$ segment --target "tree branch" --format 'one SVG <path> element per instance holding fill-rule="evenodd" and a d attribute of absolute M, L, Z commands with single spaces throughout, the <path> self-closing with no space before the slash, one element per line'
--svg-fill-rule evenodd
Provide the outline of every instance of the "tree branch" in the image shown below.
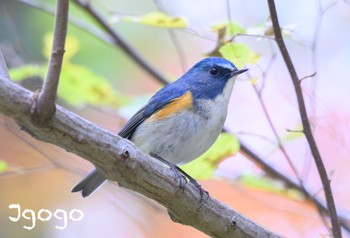
<path fill-rule="evenodd" d="M 292 160 L 286 150 L 279 135 L 266 106 L 262 96 L 262 91 L 258 89 L 257 85 L 252 84 L 254 90 L 258 98 L 259 103 L 267 121 L 275 138 L 277 142 L 277 146 L 284 156 L 292 170 L 292 171 L 295 175 L 295 176 L 298 180 L 300 185 L 302 185 L 302 181 L 301 177 L 298 172 L 298 171 L 292 161 Z"/>
<path fill-rule="evenodd" d="M 89 2 L 84 2 L 80 0 L 73 0 L 73 2 L 77 4 L 77 5 L 85 10 L 89 15 L 95 19 L 98 24 L 112 37 L 116 44 L 117 45 L 125 52 L 127 56 L 131 57 L 137 64 L 152 76 L 156 78 L 159 81 L 164 84 L 168 83 L 164 76 L 153 67 L 147 63 L 147 61 L 132 48 L 122 37 L 109 26 L 103 18 L 95 9 L 91 7 Z"/>
<path fill-rule="evenodd" d="M 204 201 L 202 206 L 198 208 L 200 197 L 198 190 L 191 183 L 187 184 L 183 193 L 179 188 L 174 174 L 164 165 L 142 153 L 129 141 L 100 128 L 67 110 L 56 105 L 56 112 L 52 119 L 52 123 L 46 128 L 35 126 L 30 119 L 30 110 L 33 98 L 33 93 L 12 82 L 0 77 L 0 112 L 16 120 L 21 128 L 39 140 L 57 145 L 84 158 L 94 164 L 109 180 L 118 181 L 119 185 L 137 192 L 157 201 L 166 207 L 173 221 L 192 226 L 213 237 L 280 237 L 275 234 L 254 223 L 217 200 L 211 197 Z"/>
<path fill-rule="evenodd" d="M 92 25 L 84 20 L 82 20 L 77 17 L 70 15 L 69 18 L 69 23 L 75 26 L 81 30 L 84 31 L 99 40 L 110 45 L 114 45 L 115 43 L 111 36 L 98 28 Z M 21 3 L 25 4 L 25 5 L 43 12 L 54 16 L 55 14 L 55 10 L 52 6 L 52 4 L 30 0 L 17 0 Z"/>
<path fill-rule="evenodd" d="M 319 151 L 312 133 L 306 109 L 301 87 L 301 83 L 298 77 L 295 69 L 283 39 L 279 23 L 274 0 L 268 0 L 269 9 L 273 26 L 274 33 L 276 41 L 287 67 L 292 80 L 297 98 L 299 109 L 300 114 L 303 127 L 303 131 L 308 142 L 309 146 L 317 167 L 323 187 L 330 216 L 332 225 L 332 232 L 334 237 L 338 238 L 342 237 L 340 226 L 335 205 L 331 188 L 329 179 Z"/>
<path fill-rule="evenodd" d="M 106 21 L 100 16 L 95 14 L 90 14 L 101 26 L 105 26 L 108 28 L 103 28 L 107 33 L 102 32 L 98 29 L 95 29 L 94 26 L 89 26 L 86 22 L 82 22 L 77 18 L 72 18 L 71 20 L 73 24 L 95 37 L 106 43 L 117 46 L 122 48 L 126 54 L 138 64 L 147 72 L 151 75 L 159 82 L 164 84 L 168 83 L 165 77 L 149 64 L 138 54 L 135 51 L 128 43 L 121 39 L 118 33 L 110 27 Z M 261 156 L 246 144 L 244 140 L 239 139 L 241 145 L 240 150 L 249 159 L 268 174 L 284 182 L 287 187 L 295 189 L 302 193 L 307 198 L 311 201 L 320 209 L 329 215 L 327 207 L 318 199 L 314 197 L 312 193 L 302 186 L 298 185 L 285 175 L 281 173 L 272 166 L 264 161 Z M 50 8 L 42 3 L 32 2 L 29 0 L 19 0 L 19 1 L 37 9 L 53 14 Z M 345 217 L 339 216 L 342 227 L 350 233 L 350 228 L 347 220 Z M 240 35 L 265 38 L 272 41 L 274 38 L 258 35 L 237 34 Z M 92 7 L 85 9 L 83 1 L 76 1 L 77 5 L 86 11 Z M 123 44 L 119 46 L 118 42 L 122 40 Z M 132 55 L 128 55 L 130 51 Z M 98 16 L 98 19 L 94 18 Z"/>
<path fill-rule="evenodd" d="M 61 69 L 62 62 L 64 51 L 65 41 L 67 29 L 68 15 L 68 10 L 69 0 L 57 0 L 57 1 L 54 32 L 54 36 L 50 60 L 49 61 L 48 71 L 42 89 L 39 93 L 35 98 L 33 102 L 33 108 L 32 119 L 35 124 L 43 126 L 48 126 L 55 112 L 55 103 L 57 95 L 57 91 Z"/>
<path fill-rule="evenodd" d="M 1 48 L 0 49 L 0 77 L 6 80 L 10 80 L 10 75 L 9 77 L 8 70 L 6 64 Z"/>
<path fill-rule="evenodd" d="M 329 216 L 329 212 L 327 208 L 324 204 L 323 202 L 318 199 L 312 194 L 303 186 L 300 185 L 277 170 L 262 159 L 260 158 L 254 150 L 244 143 L 241 143 L 241 148 L 242 153 L 254 163 L 258 166 L 270 176 L 280 180 L 284 182 L 286 187 L 289 188 L 295 189 L 300 192 L 304 195 L 306 199 L 310 200 L 319 210 L 323 212 Z M 348 224 L 348 220 L 345 216 L 339 215 L 339 219 L 342 226 L 346 231 L 350 233 L 350 228 Z"/>

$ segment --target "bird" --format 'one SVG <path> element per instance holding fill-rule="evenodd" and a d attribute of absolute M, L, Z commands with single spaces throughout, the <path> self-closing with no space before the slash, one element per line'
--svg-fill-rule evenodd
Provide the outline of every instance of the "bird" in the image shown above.
<path fill-rule="evenodd" d="M 176 178 L 180 178 L 180 187 L 184 189 L 187 179 L 199 189 L 202 203 L 204 194 L 209 194 L 202 189 L 198 182 L 177 166 L 185 164 L 197 158 L 209 149 L 216 140 L 221 132 L 225 122 L 228 110 L 228 106 L 236 76 L 247 71 L 249 69 L 239 69 L 229 60 L 219 57 L 207 57 L 197 63 L 182 76 L 178 79 L 162 88 L 152 96 L 146 105 L 136 112 L 120 131 L 118 135 L 131 141 L 143 152 L 154 158 L 159 160 L 167 165 L 174 171 Z M 71 192 L 77 192 L 81 191 L 83 197 L 87 197 L 103 184 L 107 180 L 102 173 L 95 169 L 73 188 Z"/>

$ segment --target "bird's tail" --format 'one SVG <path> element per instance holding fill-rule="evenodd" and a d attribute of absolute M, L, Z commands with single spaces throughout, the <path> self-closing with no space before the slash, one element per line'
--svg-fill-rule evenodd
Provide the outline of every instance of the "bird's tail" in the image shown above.
<path fill-rule="evenodd" d="M 89 196 L 92 193 L 103 184 L 106 180 L 106 178 L 99 172 L 95 169 L 89 174 L 72 189 L 72 192 L 77 192 L 82 191 L 82 196 L 85 197 Z"/>

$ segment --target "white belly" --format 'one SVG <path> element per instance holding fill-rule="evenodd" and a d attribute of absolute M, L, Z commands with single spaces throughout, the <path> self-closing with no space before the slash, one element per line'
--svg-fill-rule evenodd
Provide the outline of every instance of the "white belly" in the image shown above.
<path fill-rule="evenodd" d="M 131 141 L 145 153 L 149 154 L 153 153 L 174 164 L 181 165 L 189 162 L 195 159 L 209 149 L 216 140 L 222 129 L 226 118 L 228 102 L 230 97 L 234 81 L 232 78 L 227 84 L 222 95 L 220 95 L 212 101 L 203 99 L 195 101 L 199 108 L 203 108 L 198 110 L 181 111 L 176 115 L 172 116 L 156 121 L 148 119 L 138 126 L 131 139 Z"/>
<path fill-rule="evenodd" d="M 152 153 L 156 154 L 166 160 L 175 164 L 184 164 L 193 160 L 202 154 L 214 143 L 221 131 L 225 118 L 221 118 L 220 120 L 206 119 L 192 112 L 180 112 L 177 116 L 169 117 L 157 122 L 151 121 L 146 121 L 138 127 L 131 140 L 145 153 L 151 154 Z"/>

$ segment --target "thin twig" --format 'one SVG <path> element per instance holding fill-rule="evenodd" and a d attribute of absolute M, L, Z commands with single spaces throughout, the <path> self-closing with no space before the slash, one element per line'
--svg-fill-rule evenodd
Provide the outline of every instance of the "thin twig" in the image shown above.
<path fill-rule="evenodd" d="M 324 190 L 325 195 L 332 225 L 332 233 L 335 238 L 341 238 L 342 236 L 339 222 L 331 188 L 329 179 L 320 154 L 314 138 L 312 133 L 306 109 L 301 87 L 300 82 L 284 42 L 279 23 L 274 0 L 268 0 L 269 11 L 271 16 L 275 38 L 283 58 L 287 66 L 290 75 L 292 79 L 298 103 L 304 133 L 309 145 L 312 154 L 316 164 Z"/>
<path fill-rule="evenodd" d="M 45 158 L 51 162 L 48 166 L 47 164 L 47 169 L 49 169 L 51 165 L 53 169 L 54 168 L 63 169 L 77 175 L 82 175 L 86 174 L 86 171 L 75 168 L 60 161 L 53 157 L 52 156 L 41 149 L 35 144 L 30 141 L 31 140 L 27 138 L 22 135 L 18 129 L 19 128 L 14 128 L 14 126 L 19 126 L 15 123 L 14 123 L 12 119 L 6 118 L 5 117 L 3 126 L 4 126 L 9 130 L 20 140 L 30 147 L 44 158 Z M 17 172 L 23 173 L 32 172 L 41 172 L 40 168 L 44 168 L 40 166 L 41 167 L 35 167 L 39 170 L 36 171 L 35 168 L 24 168 L 19 171 L 14 171 Z M 2 176 L 2 174 L 0 174 L 0 179 Z"/>
<path fill-rule="evenodd" d="M 309 75 L 303 76 L 305 77 L 300 78 L 300 81 L 302 81 L 306 79 L 315 77 L 317 73 L 318 72 L 315 72 Z"/>
<path fill-rule="evenodd" d="M 45 171 L 56 168 L 57 167 L 53 164 L 48 164 L 50 165 L 44 165 L 35 167 L 25 168 L 21 168 L 9 165 L 7 171 L 0 173 L 0 180 L 3 179 L 19 175 L 20 174 L 24 174 L 37 173 Z"/>
<path fill-rule="evenodd" d="M 178 56 L 183 73 L 185 73 L 188 68 L 187 67 L 186 57 L 184 49 L 183 49 L 177 36 L 174 29 L 168 29 L 168 31 L 170 38 L 172 41 L 178 55 Z"/>
<path fill-rule="evenodd" d="M 265 68 L 262 72 L 262 80 L 260 88 L 261 91 L 265 90 L 264 89 L 266 84 L 267 76 L 269 73 L 276 60 L 277 56 L 277 55 L 275 51 L 271 41 L 268 41 L 269 47 L 271 48 L 272 54 L 268 63 Z"/>
<path fill-rule="evenodd" d="M 159 81 L 166 85 L 167 81 L 163 75 L 153 67 L 149 65 L 150 64 L 130 46 L 120 35 L 109 26 L 103 18 L 95 9 L 90 6 L 90 3 L 81 1 L 82 0 L 73 0 L 73 2 L 86 11 L 89 15 L 93 17 L 96 21 L 113 39 L 118 46 L 130 57 L 140 66 L 147 72 Z"/>
<path fill-rule="evenodd" d="M 259 90 L 255 84 L 253 84 L 253 87 L 256 94 L 258 98 L 258 100 L 262 109 L 266 119 L 268 123 L 277 142 L 277 145 L 279 149 L 282 153 L 283 154 L 292 170 L 299 182 L 300 186 L 302 186 L 302 182 L 301 177 L 298 172 L 298 171 L 292 161 L 292 160 L 284 147 L 281 139 L 278 133 L 270 115 L 263 99 L 261 91 Z"/>
<path fill-rule="evenodd" d="M 305 187 L 301 186 L 280 172 L 263 160 L 261 158 L 257 153 L 240 139 L 238 140 L 241 142 L 240 146 L 241 152 L 255 164 L 259 167 L 270 176 L 278 179 L 284 182 L 285 186 L 289 188 L 295 189 L 300 192 L 317 207 L 317 209 L 329 215 L 329 212 L 324 203 L 315 197 L 315 195 L 310 193 Z M 348 224 L 348 218 L 341 216 L 339 216 L 340 222 L 342 226 L 346 231 L 350 233 L 350 228 Z"/>
<path fill-rule="evenodd" d="M 187 64 L 184 50 L 180 43 L 180 42 L 176 34 L 174 29 L 169 28 L 168 30 L 167 28 L 168 33 L 177 53 L 183 73 L 185 73 L 187 68 Z M 165 12 L 164 8 L 159 0 L 155 0 L 155 3 L 159 11 Z"/>
<path fill-rule="evenodd" d="M 233 37 L 235 38 L 235 37 L 243 36 L 247 37 L 260 38 L 270 40 L 275 40 L 270 36 L 259 34 L 255 34 L 241 33 L 237 33 L 237 35 Z"/>
<path fill-rule="evenodd" d="M 259 90 L 256 84 L 252 84 L 252 85 L 257 96 L 257 97 L 266 119 L 272 131 L 277 142 L 277 145 L 279 149 L 282 153 L 286 159 L 288 163 L 296 177 L 299 181 L 299 183 L 302 187 L 302 182 L 299 174 L 289 155 L 283 145 L 272 120 L 262 97 L 262 90 Z M 230 23 L 232 22 L 232 20 L 230 8 L 230 1 L 226 0 L 226 4 L 227 14 L 229 22 Z M 268 66 L 272 65 L 271 62 L 273 62 L 274 56 L 274 54 Z M 231 24 L 228 25 L 231 29 Z M 270 69 L 270 67 L 267 68 Z"/>
<path fill-rule="evenodd" d="M 318 67 L 318 60 L 319 58 L 317 53 L 318 53 L 317 49 L 319 44 L 323 22 L 324 14 L 332 7 L 337 3 L 337 1 L 333 1 L 327 6 L 323 8 L 322 6 L 322 2 L 323 1 L 320 0 L 316 1 L 316 2 L 318 10 L 316 18 L 316 24 L 312 42 L 311 47 L 311 64 L 312 68 L 315 72 L 314 75 L 310 75 L 315 78 L 312 79 L 310 87 L 311 89 L 310 101 L 311 109 L 311 117 L 313 117 L 317 114 L 316 94 L 318 82 L 318 76 L 316 75 L 316 71 Z M 311 123 L 311 127 L 312 131 L 314 131 L 316 127 L 316 123 Z M 305 77 L 299 80 L 301 81 L 306 78 Z"/>
<path fill-rule="evenodd" d="M 7 79 L 5 80 L 10 80 L 10 78 L 6 64 L 1 48 L 0 49 L 0 78 Z"/>
<path fill-rule="evenodd" d="M 65 41 L 67 29 L 68 17 L 68 12 L 69 0 L 57 0 L 56 11 L 54 33 L 53 43 L 52 47 L 51 56 L 49 62 L 48 70 L 46 76 L 42 89 L 34 101 L 32 119 L 35 124 L 42 126 L 47 126 L 50 122 L 55 112 L 55 103 L 57 95 L 57 92 L 62 63 L 64 51 Z"/>
<path fill-rule="evenodd" d="M 267 136 L 260 134 L 252 132 L 242 131 L 235 131 L 235 134 L 239 136 L 250 136 L 254 138 L 258 138 L 269 143 L 269 144 L 273 146 L 274 145 L 277 143 L 272 139 Z"/>
<path fill-rule="evenodd" d="M 69 18 L 69 23 L 75 26 L 81 30 L 84 31 L 89 34 L 93 37 L 98 39 L 107 44 L 112 45 L 114 44 L 114 41 L 111 36 L 98 28 L 90 24 L 89 24 L 84 20 L 82 20 L 75 16 L 70 15 Z M 55 10 L 52 6 L 51 4 L 47 4 L 47 3 L 30 0 L 18 0 L 19 2 L 24 4 L 28 6 L 41 11 L 48 14 L 55 15 Z"/>

